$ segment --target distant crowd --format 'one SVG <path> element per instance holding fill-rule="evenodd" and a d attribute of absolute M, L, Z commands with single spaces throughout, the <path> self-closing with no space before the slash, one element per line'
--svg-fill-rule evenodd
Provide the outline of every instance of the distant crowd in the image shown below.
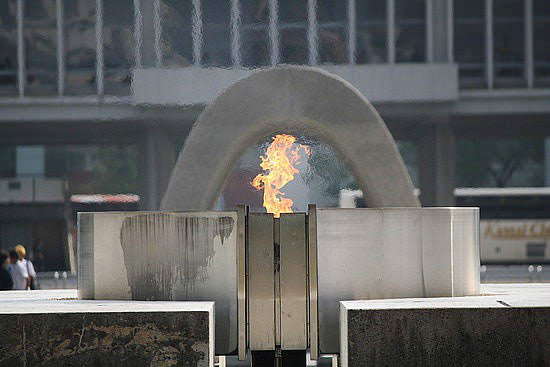
<path fill-rule="evenodd" d="M 24 246 L 18 244 L 7 253 L 1 249 L 0 254 L 0 291 L 7 290 L 22 290 L 37 289 L 36 282 L 36 273 L 32 262 L 26 258 L 26 251 Z"/>

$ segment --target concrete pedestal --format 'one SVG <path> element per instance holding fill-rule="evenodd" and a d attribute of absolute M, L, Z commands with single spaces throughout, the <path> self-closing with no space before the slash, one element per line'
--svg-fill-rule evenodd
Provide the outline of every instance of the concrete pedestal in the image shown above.
<path fill-rule="evenodd" d="M 35 300 L 24 297 L 24 292 L 11 292 L 6 296 L 0 293 L 0 322 L 2 334 L 0 345 L 0 366 L 149 366 L 214 366 L 214 302 L 150 302 L 128 301 L 92 301 L 49 299 L 44 295 Z"/>
<path fill-rule="evenodd" d="M 504 284 L 500 285 L 482 285 L 482 296 L 446 298 L 419 298 L 340 302 L 340 355 L 342 366 L 387 366 L 410 365 L 435 366 L 487 366 L 518 366 L 527 365 L 550 366 L 550 284 Z"/>

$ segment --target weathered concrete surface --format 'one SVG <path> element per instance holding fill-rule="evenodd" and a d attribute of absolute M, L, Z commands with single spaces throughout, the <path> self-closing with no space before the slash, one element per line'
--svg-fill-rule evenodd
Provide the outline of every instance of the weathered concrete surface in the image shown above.
<path fill-rule="evenodd" d="M 307 67 L 283 66 L 255 73 L 235 83 L 217 97 L 200 116 L 187 139 L 177 161 L 161 205 L 163 210 L 207 210 L 212 208 L 230 171 L 245 151 L 265 137 L 277 132 L 285 131 L 317 137 L 332 146 L 353 174 L 359 186 L 363 190 L 368 207 L 419 206 L 419 202 L 413 192 L 413 185 L 393 139 L 381 117 L 362 94 L 345 80 L 321 70 Z"/>
<path fill-rule="evenodd" d="M 105 212 L 101 213 L 79 213 L 78 254 L 78 290 L 80 299 L 155 301 L 216 301 L 216 354 L 228 354 L 237 350 L 237 290 L 237 222 L 242 221 L 244 227 L 244 218 L 238 219 L 237 212 Z M 244 275 L 244 261 L 241 270 Z M 240 243 L 244 243 L 244 233 Z"/>
<path fill-rule="evenodd" d="M 321 353 L 333 354 L 339 352 L 338 325 L 338 300 L 353 300 L 386 299 L 410 297 L 439 297 L 476 296 L 480 294 L 479 266 L 479 208 L 437 208 L 372 208 L 350 209 L 333 208 L 316 210 L 319 330 L 319 345 Z"/>
<path fill-rule="evenodd" d="M 213 302 L 149 302 L 33 300 L 4 300 L 0 294 L 0 328 L 2 335 L 0 346 L 0 366 L 186 366 L 213 366 L 214 351 L 213 346 Z"/>
<path fill-rule="evenodd" d="M 550 366 L 550 284 L 523 284 L 519 285 L 482 285 L 483 296 L 471 297 L 352 301 L 340 302 L 340 313 L 341 360 L 343 366 L 391 366 L 406 365 L 439 366 Z"/>

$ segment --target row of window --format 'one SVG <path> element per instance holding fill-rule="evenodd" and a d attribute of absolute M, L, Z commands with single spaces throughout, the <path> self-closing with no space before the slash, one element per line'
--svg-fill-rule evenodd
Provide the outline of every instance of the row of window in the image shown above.
<path fill-rule="evenodd" d="M 97 80 L 96 67 L 98 47 L 96 23 L 97 17 L 96 0 L 67 0 L 63 1 L 49 0 L 1 0 L 0 5 L 0 87 L 0 93 L 4 95 L 17 95 L 18 79 L 23 76 L 24 95 L 31 96 L 53 95 L 57 94 L 70 95 L 89 95 L 97 93 Z M 103 76 L 104 90 L 106 94 L 129 94 L 130 72 L 134 58 L 134 20 L 132 0 L 119 0 L 115 1 L 103 1 L 102 18 L 103 26 L 100 33 L 104 67 Z M 25 61 L 21 75 L 17 64 L 21 57 Z M 18 16 L 22 24 L 22 29 L 18 29 Z M 61 66 L 59 60 L 63 62 Z"/>
<path fill-rule="evenodd" d="M 136 0 L 1 0 L 0 5 L 0 94 L 36 96 L 57 94 L 68 95 L 88 95 L 93 94 L 128 95 L 133 65 L 176 67 L 191 65 L 256 67 L 281 63 L 312 64 L 360 64 L 406 62 L 426 62 L 432 60 L 428 33 L 431 20 L 425 17 L 434 0 L 158 0 L 149 1 Z M 550 32 L 550 0 L 447 0 L 453 2 L 453 38 L 454 60 L 459 64 L 462 87 L 514 87 L 550 85 L 550 50 L 546 37 Z M 142 62 L 141 46 L 153 32 L 156 63 Z M 23 67 L 19 67 L 19 60 L 24 60 Z"/>

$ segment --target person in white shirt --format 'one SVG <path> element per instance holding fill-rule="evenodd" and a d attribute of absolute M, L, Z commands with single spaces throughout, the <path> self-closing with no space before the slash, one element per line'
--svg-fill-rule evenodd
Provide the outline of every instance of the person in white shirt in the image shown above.
<path fill-rule="evenodd" d="M 9 254 L 10 256 L 10 265 L 9 270 L 14 284 L 13 289 L 16 290 L 25 290 L 29 289 L 29 277 L 27 269 L 24 263 L 19 259 L 19 255 L 15 250 L 11 250 Z"/>
<path fill-rule="evenodd" d="M 36 289 L 35 285 L 36 279 L 36 273 L 33 265 L 31 261 L 26 259 L 26 250 L 23 245 L 19 244 L 14 247 L 14 248 L 18 255 L 20 260 L 26 269 L 29 279 L 29 289 Z"/>

